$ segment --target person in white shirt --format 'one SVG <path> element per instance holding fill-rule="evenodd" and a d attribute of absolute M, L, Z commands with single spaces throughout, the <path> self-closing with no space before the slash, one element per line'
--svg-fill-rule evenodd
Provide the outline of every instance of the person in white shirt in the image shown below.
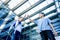
<path fill-rule="evenodd" d="M 42 40 L 48 40 L 49 38 L 50 40 L 55 40 L 55 38 L 53 34 L 53 32 L 54 32 L 55 35 L 57 35 L 57 32 L 55 30 L 52 24 L 51 24 L 51 20 L 49 18 L 45 18 L 45 14 L 43 12 L 39 13 L 39 17 L 40 19 L 39 20 L 31 20 L 28 15 L 28 17 L 30 21 L 30 22 L 33 22 L 36 23 L 39 30 L 42 38 Z M 54 31 L 52 32 L 52 31 Z"/>
<path fill-rule="evenodd" d="M 22 40 L 22 33 L 21 32 L 24 27 L 22 25 L 22 21 L 26 18 L 22 17 L 18 17 L 18 20 L 14 20 L 14 21 L 9 30 L 11 30 L 13 27 L 14 31 L 14 40 Z M 11 38 L 11 40 L 12 40 L 12 39 Z"/>
<path fill-rule="evenodd" d="M 21 23 L 24 18 L 20 17 L 16 22 L 15 27 L 15 40 L 22 40 L 22 33 L 21 32 L 23 28 L 22 25 L 22 23 Z"/>

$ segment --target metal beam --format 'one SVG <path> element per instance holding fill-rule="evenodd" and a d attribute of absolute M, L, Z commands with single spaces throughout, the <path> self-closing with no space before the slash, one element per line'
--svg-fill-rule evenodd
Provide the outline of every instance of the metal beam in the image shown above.
<path fill-rule="evenodd" d="M 18 16 L 20 16 L 27 12 L 38 5 L 44 1 L 46 0 L 41 0 L 36 3 L 32 5 L 28 8 L 20 13 L 19 14 Z"/>
<path fill-rule="evenodd" d="M 14 11 L 21 6 L 29 0 L 25 0 L 21 2 L 15 6 L 12 10 L 13 11 Z"/>
<path fill-rule="evenodd" d="M 12 0 L 7 0 L 3 3 L 6 5 Z"/>

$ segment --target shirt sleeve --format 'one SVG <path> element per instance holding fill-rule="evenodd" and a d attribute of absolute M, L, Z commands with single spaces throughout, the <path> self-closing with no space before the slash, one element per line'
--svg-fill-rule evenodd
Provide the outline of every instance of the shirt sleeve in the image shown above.
<path fill-rule="evenodd" d="M 38 22 L 38 20 L 36 20 L 33 22 L 37 24 Z"/>
<path fill-rule="evenodd" d="M 15 25 L 16 21 L 14 20 L 12 24 L 9 29 L 9 32 Z"/>
<path fill-rule="evenodd" d="M 47 20 L 49 24 L 51 24 L 51 20 L 48 18 Z"/>

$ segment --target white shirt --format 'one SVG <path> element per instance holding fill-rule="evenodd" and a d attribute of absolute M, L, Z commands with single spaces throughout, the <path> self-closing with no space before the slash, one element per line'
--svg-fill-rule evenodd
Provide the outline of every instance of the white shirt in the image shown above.
<path fill-rule="evenodd" d="M 23 28 L 22 26 L 22 22 L 21 24 L 17 24 L 20 22 L 18 20 L 14 20 L 14 21 L 9 30 L 11 30 L 13 27 L 16 32 L 16 30 L 20 32 L 21 32 Z"/>

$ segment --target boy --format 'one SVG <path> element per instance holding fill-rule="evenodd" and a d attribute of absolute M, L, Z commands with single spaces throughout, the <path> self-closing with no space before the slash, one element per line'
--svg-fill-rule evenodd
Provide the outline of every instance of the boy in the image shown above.
<path fill-rule="evenodd" d="M 21 22 L 23 21 L 25 17 L 24 18 L 22 17 L 18 17 L 18 20 L 14 20 L 14 22 L 11 26 L 9 30 L 12 30 L 10 29 L 14 28 L 14 34 L 12 35 L 15 37 L 10 40 L 22 40 L 22 33 L 21 32 L 24 27 L 23 27 Z"/>
<path fill-rule="evenodd" d="M 35 20 L 35 21 L 30 19 L 28 19 L 32 22 L 36 23 L 39 29 L 42 39 L 43 40 L 48 40 L 48 38 L 51 40 L 55 40 L 53 33 L 54 32 L 55 35 L 57 35 L 57 33 L 54 28 L 52 24 L 51 23 L 50 19 L 49 18 L 45 18 L 45 15 L 42 11 L 39 15 L 40 19 L 39 20 Z M 52 31 L 53 29 L 53 32 Z"/>

